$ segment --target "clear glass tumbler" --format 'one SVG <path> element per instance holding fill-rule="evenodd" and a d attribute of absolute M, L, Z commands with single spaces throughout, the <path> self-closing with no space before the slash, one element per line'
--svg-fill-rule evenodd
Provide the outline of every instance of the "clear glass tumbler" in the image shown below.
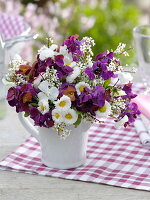
<path fill-rule="evenodd" d="M 138 65 L 139 63 L 139 68 L 142 80 L 146 89 L 145 93 L 150 93 L 150 25 L 142 25 L 135 27 L 133 30 L 134 40 L 137 57 Z"/>

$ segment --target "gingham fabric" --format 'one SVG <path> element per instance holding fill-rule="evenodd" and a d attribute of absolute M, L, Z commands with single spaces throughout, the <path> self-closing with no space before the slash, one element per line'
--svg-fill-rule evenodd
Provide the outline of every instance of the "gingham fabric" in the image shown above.
<path fill-rule="evenodd" d="M 25 22 L 24 23 L 23 17 L 19 16 L 15 16 L 0 12 L 0 32 L 2 35 L 4 39 L 9 39 L 21 34 L 25 31 L 27 30 L 28 26 Z"/>
<path fill-rule="evenodd" d="M 37 174 L 46 176 L 50 176 L 62 178 L 69 179 L 99 183 L 123 187 L 127 188 L 131 188 L 145 190 L 150 190 L 150 149 L 143 147 L 140 143 L 139 137 L 136 132 L 134 126 L 129 127 L 125 129 L 115 129 L 113 120 L 108 119 L 105 124 L 94 124 L 89 130 L 89 136 L 87 156 L 87 160 L 85 165 L 74 169 L 64 170 L 60 170 L 49 168 L 42 164 L 40 158 L 40 147 L 38 142 L 32 137 L 29 138 L 22 144 L 12 153 L 0 162 L 0 169 L 4 170 L 8 170 L 18 172 L 22 172 L 32 174 Z"/>

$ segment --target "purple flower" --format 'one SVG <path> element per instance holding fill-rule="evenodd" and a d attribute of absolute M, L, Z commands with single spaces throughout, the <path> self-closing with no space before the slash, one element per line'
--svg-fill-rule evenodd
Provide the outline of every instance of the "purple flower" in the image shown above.
<path fill-rule="evenodd" d="M 84 112 L 88 112 L 92 114 L 93 115 L 95 115 L 95 111 L 97 111 L 99 107 L 103 107 L 105 103 L 105 89 L 101 86 L 95 86 L 93 90 L 88 89 L 90 88 L 85 88 L 84 91 L 81 92 L 80 96 L 77 95 L 76 98 L 76 102 L 74 102 L 74 106 L 78 109 L 77 110 Z"/>
<path fill-rule="evenodd" d="M 85 72 L 89 78 L 90 80 L 94 80 L 95 78 L 95 74 L 93 72 L 93 68 L 89 67 L 87 67 L 86 69 L 85 67 Z"/>
<path fill-rule="evenodd" d="M 96 55 L 96 60 L 100 60 L 104 58 L 107 54 L 109 52 L 105 51 L 102 53 L 98 53 L 100 54 Z"/>
<path fill-rule="evenodd" d="M 51 112 L 48 112 L 43 115 L 41 114 L 37 108 L 33 107 L 29 109 L 30 114 L 30 118 L 34 120 L 34 125 L 37 126 L 50 128 L 51 127 L 54 125 L 54 120 L 53 122 Z"/>
<path fill-rule="evenodd" d="M 125 90 L 126 95 L 122 96 L 123 99 L 127 99 L 128 97 L 129 100 L 135 98 L 137 95 L 132 92 L 132 83 L 127 83 L 129 84 L 125 84 L 123 88 L 124 92 Z"/>
<path fill-rule="evenodd" d="M 93 63 L 92 70 L 89 70 L 88 68 L 88 74 L 87 74 L 89 77 L 89 79 L 92 75 L 93 77 L 93 74 L 100 76 L 105 80 L 107 80 L 111 78 L 112 77 L 114 77 L 114 75 L 113 71 L 109 71 L 107 68 L 107 63 L 108 65 L 107 61 L 105 64 L 105 60 L 101 61 L 97 61 Z"/>
<path fill-rule="evenodd" d="M 64 60 L 63 62 L 64 56 L 62 55 L 59 55 L 55 56 L 55 62 L 57 66 L 62 67 L 64 66 Z"/>
<path fill-rule="evenodd" d="M 83 55 L 83 53 L 80 49 L 80 47 L 82 43 L 82 41 L 77 40 L 79 36 L 77 35 L 71 35 L 73 36 L 69 36 L 67 39 L 66 38 L 63 44 L 64 45 L 66 45 L 68 49 L 68 51 L 72 53 L 73 55 L 73 59 L 74 61 L 78 61 L 79 60 L 79 56 Z"/>
<path fill-rule="evenodd" d="M 57 74 L 59 79 L 62 80 L 62 79 L 67 77 L 73 70 L 71 67 L 66 65 L 66 66 L 61 67 L 57 67 Z"/>
<path fill-rule="evenodd" d="M 12 87 L 14 88 L 10 88 L 8 91 L 7 96 L 7 100 L 10 106 L 14 107 L 14 105 L 15 107 L 18 102 L 19 92 L 19 88 L 18 87 L 16 88 Z"/>
<path fill-rule="evenodd" d="M 130 102 L 130 103 L 126 105 L 126 109 L 120 114 L 118 118 L 120 119 L 124 117 L 126 114 L 128 117 L 128 122 L 126 122 L 124 126 L 125 126 L 125 127 L 131 123 L 133 123 L 137 117 L 138 114 L 139 116 L 140 112 L 138 109 L 138 107 L 136 103 Z"/>
<path fill-rule="evenodd" d="M 23 85 L 18 86 L 15 88 L 10 88 L 8 91 L 7 98 L 9 105 L 13 107 L 16 106 L 16 112 L 20 112 L 24 111 L 27 112 L 29 111 L 29 107 L 28 105 L 31 101 L 32 103 L 33 97 L 37 96 L 37 92 L 35 88 L 30 84 L 25 84 Z"/>
<path fill-rule="evenodd" d="M 98 85 L 99 86 L 95 86 L 93 91 L 92 94 L 92 100 L 95 106 L 96 105 L 99 107 L 103 107 L 105 103 L 105 90 L 102 86 Z"/>
<path fill-rule="evenodd" d="M 48 58 L 42 61 L 39 59 L 39 55 L 37 58 L 38 62 L 36 68 L 36 75 L 37 77 L 40 73 L 45 72 L 46 72 L 46 68 L 49 67 L 53 66 L 54 64 L 53 60 L 51 59 L 53 58 Z"/>
<path fill-rule="evenodd" d="M 99 53 L 96 57 L 96 60 L 109 60 L 113 59 L 114 55 L 114 53 L 112 52 L 108 53 L 108 51 L 104 51 L 103 53 Z"/>

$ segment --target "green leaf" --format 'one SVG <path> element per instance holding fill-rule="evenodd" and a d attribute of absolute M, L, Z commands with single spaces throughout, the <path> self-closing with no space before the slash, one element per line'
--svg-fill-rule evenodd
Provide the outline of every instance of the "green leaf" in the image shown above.
<path fill-rule="evenodd" d="M 31 114 L 29 112 L 25 112 L 24 115 L 24 117 L 27 117 Z"/>
<path fill-rule="evenodd" d="M 109 79 L 105 81 L 103 87 L 106 88 L 107 88 L 111 81 L 111 79 Z"/>
<path fill-rule="evenodd" d="M 75 128 L 80 124 L 82 119 L 82 115 L 80 114 L 78 114 L 78 118 L 76 122 L 74 124 Z"/>
<path fill-rule="evenodd" d="M 38 107 L 38 104 L 36 103 L 29 103 L 29 105 L 28 103 L 29 107 Z"/>

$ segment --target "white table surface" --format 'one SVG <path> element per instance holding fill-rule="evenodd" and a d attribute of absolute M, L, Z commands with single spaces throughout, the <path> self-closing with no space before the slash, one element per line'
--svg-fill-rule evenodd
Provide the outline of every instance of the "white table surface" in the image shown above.
<path fill-rule="evenodd" d="M 11 172 L 7 171 L 0 171 L 0 200 L 150 200 L 150 193 L 146 191 L 142 191 L 117 187 L 101 184 L 92 183 L 70 180 L 61 179 L 57 178 L 47 177 L 36 175 L 32 175 L 20 173 Z M 25 129 L 21 126 L 14 108 L 8 107 L 7 112 L 6 118 L 0 121 L 0 160 L 6 156 L 11 152 L 29 136 Z"/>

